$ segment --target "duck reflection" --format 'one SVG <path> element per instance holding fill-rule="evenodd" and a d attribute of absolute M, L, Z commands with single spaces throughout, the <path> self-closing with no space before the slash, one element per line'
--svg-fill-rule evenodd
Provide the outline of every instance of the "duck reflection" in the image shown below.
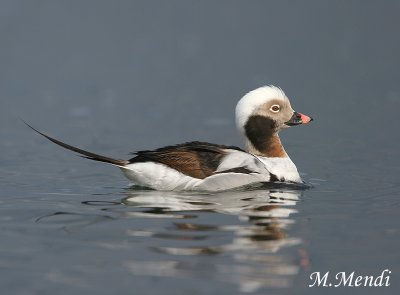
<path fill-rule="evenodd" d="M 289 287 L 294 277 L 301 267 L 307 267 L 308 259 L 304 250 L 300 249 L 301 240 L 290 235 L 289 227 L 295 222 L 291 215 L 297 212 L 295 206 L 303 191 L 284 187 L 262 188 L 215 193 L 183 193 L 165 192 L 137 189 L 129 189 L 125 191 L 113 201 L 86 201 L 81 203 L 87 205 L 71 211 L 61 211 L 39 217 L 36 221 L 47 224 L 71 233 L 94 237 L 92 245 L 105 249 L 118 252 L 123 258 L 119 264 L 135 276 L 153 276 L 202 280 L 215 280 L 237 285 L 241 292 L 255 292 L 263 288 Z M 146 255 L 136 256 L 136 251 Z M 99 227 L 98 223 L 106 223 Z"/>
<path fill-rule="evenodd" d="M 297 211 L 294 207 L 301 194 L 301 190 L 293 190 L 281 189 L 261 189 L 242 191 L 234 191 L 212 194 L 191 194 L 167 192 L 128 190 L 122 203 L 133 210 L 123 211 L 124 217 L 162 217 L 175 219 L 161 232 L 151 229 L 128 229 L 125 234 L 133 238 L 143 237 L 159 239 L 149 247 L 155 252 L 165 254 L 168 259 L 151 261 L 128 261 L 123 264 L 135 275 L 148 275 L 153 276 L 211 278 L 238 284 L 241 292 L 253 292 L 264 287 L 288 287 L 293 277 L 300 270 L 296 251 L 286 251 L 292 255 L 278 254 L 285 249 L 301 243 L 300 239 L 292 237 L 286 233 L 288 227 L 294 222 L 289 216 Z M 232 215 L 233 219 L 221 221 L 221 216 Z M 214 256 L 213 260 L 198 258 L 193 256 Z M 168 242 L 160 242 L 160 238 Z"/>

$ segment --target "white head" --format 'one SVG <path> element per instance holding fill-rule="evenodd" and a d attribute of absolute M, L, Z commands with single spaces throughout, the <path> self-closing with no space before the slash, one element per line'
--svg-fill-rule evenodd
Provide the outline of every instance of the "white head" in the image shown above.
<path fill-rule="evenodd" d="M 238 128 L 248 139 L 251 150 L 256 153 L 274 155 L 285 155 L 284 150 L 278 151 L 280 144 L 277 134 L 281 129 L 294 125 L 305 124 L 311 121 L 311 118 L 300 113 L 295 112 L 292 108 L 289 100 L 282 89 L 271 85 L 258 88 L 246 94 L 238 103 L 236 107 L 236 124 Z"/>
<path fill-rule="evenodd" d="M 281 88 L 271 85 L 269 86 L 264 86 L 251 91 L 241 98 L 236 107 L 236 124 L 239 130 L 243 133 L 246 124 L 251 116 L 258 115 L 268 117 L 280 123 L 278 127 L 282 128 L 287 127 L 283 124 L 290 120 L 294 112 L 287 97 Z"/>

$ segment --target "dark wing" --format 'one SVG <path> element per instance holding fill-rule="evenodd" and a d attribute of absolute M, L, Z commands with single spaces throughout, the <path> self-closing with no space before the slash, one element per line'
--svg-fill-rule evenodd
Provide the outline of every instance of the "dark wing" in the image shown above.
<path fill-rule="evenodd" d="M 241 150 L 239 148 L 202 142 L 189 142 L 187 143 L 165 147 L 152 151 L 140 151 L 135 153 L 137 156 L 129 160 L 132 163 L 146 162 L 151 161 L 163 164 L 194 178 L 203 179 L 214 174 L 226 154 L 227 149 Z"/>

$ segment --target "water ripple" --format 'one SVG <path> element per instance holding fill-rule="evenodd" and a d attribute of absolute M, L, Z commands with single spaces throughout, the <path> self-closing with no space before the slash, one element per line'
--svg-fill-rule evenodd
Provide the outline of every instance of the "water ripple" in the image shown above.
<path fill-rule="evenodd" d="M 121 260 L 115 262 L 132 275 L 139 276 L 175 278 L 193 278 L 206 281 L 213 280 L 235 285 L 242 292 L 257 292 L 263 288 L 285 288 L 290 286 L 296 274 L 308 265 L 307 254 L 299 248 L 302 243 L 301 239 L 290 234 L 290 228 L 295 222 L 291 215 L 297 212 L 296 205 L 303 191 L 279 187 L 217 193 L 183 193 L 142 190 L 136 188 L 123 191 L 119 196 L 110 201 L 110 196 L 104 196 L 103 200 L 90 200 L 79 202 L 85 206 L 69 210 L 59 211 L 39 217 L 35 221 L 47 227 L 57 227 L 64 232 L 77 234 L 86 240 L 91 240 L 91 247 L 97 247 L 98 251 L 116 251 L 121 253 Z M 99 234 L 108 229 L 108 235 Z"/>
<path fill-rule="evenodd" d="M 299 238 L 289 236 L 285 230 L 295 222 L 289 216 L 296 212 L 295 206 L 301 195 L 301 191 L 276 189 L 262 190 L 236 191 L 214 194 L 197 194 L 132 190 L 126 192 L 126 196 L 122 201 L 126 208 L 132 208 L 133 212 L 124 211 L 124 217 L 154 217 L 147 212 L 156 210 L 159 218 L 177 218 L 188 214 L 197 221 L 178 221 L 168 222 L 162 227 L 153 227 L 136 229 L 132 228 L 124 232 L 127 236 L 137 239 L 141 239 L 148 249 L 169 259 L 163 260 L 131 260 L 124 262 L 124 266 L 134 275 L 169 277 L 194 277 L 206 280 L 210 278 L 239 285 L 239 290 L 243 292 L 253 292 L 266 287 L 288 287 L 301 266 L 297 254 L 289 251 L 290 255 L 279 254 L 280 251 L 302 244 Z M 221 222 L 222 216 L 231 216 L 236 219 L 229 218 Z M 206 257 L 221 257 L 216 260 L 209 261 Z"/>

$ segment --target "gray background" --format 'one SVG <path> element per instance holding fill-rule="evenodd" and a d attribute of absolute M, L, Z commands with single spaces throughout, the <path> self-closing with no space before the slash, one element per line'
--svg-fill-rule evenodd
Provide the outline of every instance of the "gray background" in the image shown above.
<path fill-rule="evenodd" d="M 308 250 L 313 270 L 336 271 L 352 270 L 374 274 L 386 268 L 392 269 L 393 286 L 380 291 L 394 294 L 398 292 L 399 246 L 399 151 L 400 67 L 399 1 L 11 1 L 1 0 L 0 8 L 0 174 L 2 214 L 8 218 L 3 226 L 7 237 L 0 258 L 13 257 L 18 261 L 24 251 L 17 248 L 23 243 L 34 243 L 34 253 L 29 252 L 25 259 L 32 262 L 31 269 L 55 268 L 55 263 L 45 255 L 47 233 L 40 237 L 26 236 L 27 229 L 37 230 L 34 220 L 46 213 L 56 212 L 60 203 L 71 202 L 76 206 L 72 211 L 79 211 L 81 205 L 77 200 L 93 199 L 95 194 L 115 194 L 127 186 L 127 182 L 114 168 L 84 161 L 47 143 L 24 126 L 19 118 L 26 120 L 38 128 L 69 143 L 111 156 L 126 159 L 128 152 L 192 140 L 241 145 L 233 120 L 233 110 L 238 99 L 248 91 L 265 84 L 274 84 L 283 88 L 296 110 L 315 117 L 311 125 L 285 130 L 282 136 L 286 149 L 307 181 L 320 183 L 315 189 L 306 192 L 297 206 L 298 213 L 290 233 L 301 237 Z M 51 286 L 39 279 L 32 281 L 21 265 L 4 262 L 0 283 L 16 294 L 52 293 Z M 159 290 L 152 282 L 135 279 L 142 291 L 151 287 L 154 292 L 184 293 L 193 286 L 180 287 L 173 279 L 164 281 Z M 85 294 L 106 292 L 120 285 L 115 276 L 103 274 L 113 281 L 105 287 L 101 278 L 94 276 L 92 282 L 98 289 L 83 289 Z M 306 288 L 309 270 L 296 276 L 295 285 L 299 293 L 318 292 L 322 290 Z M 361 294 L 374 294 L 375 288 L 345 290 Z M 208 293 L 218 292 L 225 286 L 210 282 Z M 64 240 L 54 248 L 54 253 L 63 253 Z M 132 288 L 127 279 L 120 292 Z M 215 215 L 209 220 L 217 224 L 222 216 Z M 66 283 L 76 293 L 81 287 Z M 291 294 L 291 288 L 273 291 Z M 77 237 L 76 248 L 86 238 Z M 71 260 L 84 254 L 78 251 Z M 327 289 L 332 294 L 341 290 Z M 77 196 L 69 200 L 68 194 Z"/>

